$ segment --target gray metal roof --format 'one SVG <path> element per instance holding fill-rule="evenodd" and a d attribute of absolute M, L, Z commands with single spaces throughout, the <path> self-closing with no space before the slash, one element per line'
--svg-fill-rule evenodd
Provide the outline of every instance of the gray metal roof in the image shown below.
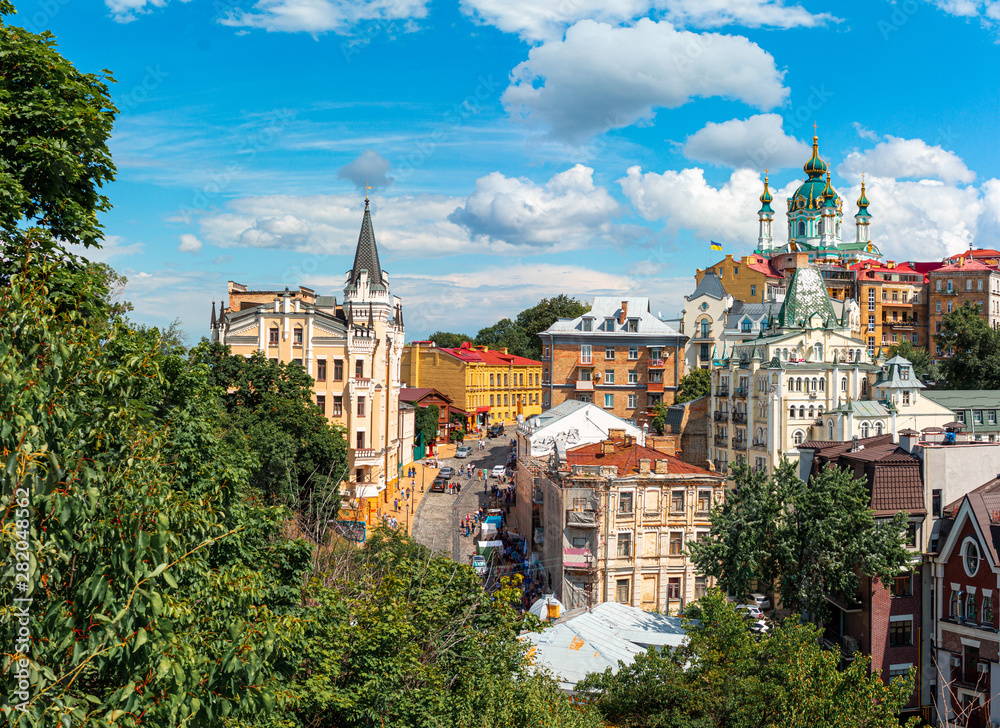
<path fill-rule="evenodd" d="M 595 297 L 590 311 L 574 319 L 560 318 L 541 334 L 573 333 L 588 336 L 600 336 L 611 333 L 627 336 L 642 336 L 655 335 L 680 336 L 679 331 L 650 312 L 649 297 Z M 629 333 L 627 329 L 629 319 L 638 319 L 637 331 Z M 584 331 L 582 323 L 585 318 L 593 320 L 592 331 Z M 623 301 L 626 305 L 625 322 L 619 322 Z M 606 328 L 607 322 L 612 319 L 611 328 Z"/>
<path fill-rule="evenodd" d="M 708 296 L 720 300 L 724 299 L 728 295 L 725 290 L 721 280 L 715 272 L 712 270 L 705 274 L 693 293 L 685 297 L 686 300 L 692 300 L 704 296 Z"/>
<path fill-rule="evenodd" d="M 379 259 L 375 237 L 372 226 L 368 200 L 366 198 L 364 214 L 353 266 L 348 283 L 348 287 L 356 287 L 362 270 L 367 270 L 369 286 L 372 290 L 386 290 Z"/>
<path fill-rule="evenodd" d="M 925 387 L 916 375 L 910 361 L 898 355 L 885 362 L 884 368 L 874 386 L 892 389 L 910 389 L 914 388 L 921 389 Z M 903 369 L 907 369 L 907 379 L 900 376 Z"/>
<path fill-rule="evenodd" d="M 964 409 L 991 409 L 1000 408 L 1000 390 L 929 390 L 924 392 L 923 396 L 951 410 Z"/>

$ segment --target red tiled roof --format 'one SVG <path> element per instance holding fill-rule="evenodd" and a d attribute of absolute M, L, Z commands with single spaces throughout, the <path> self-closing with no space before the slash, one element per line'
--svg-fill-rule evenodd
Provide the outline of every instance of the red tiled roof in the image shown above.
<path fill-rule="evenodd" d="M 976 249 L 974 250 L 967 250 L 953 257 L 958 258 L 1000 258 L 1000 251 L 993 249 Z"/>
<path fill-rule="evenodd" d="M 955 264 L 945 264 L 933 272 L 957 272 L 973 270 L 976 271 L 985 271 L 996 270 L 994 266 L 989 266 L 977 260 L 973 259 L 965 262 L 961 265 Z"/>
<path fill-rule="evenodd" d="M 933 261 L 929 262 L 909 262 L 910 267 L 919 272 L 925 274 L 938 269 L 944 265 L 944 263 L 939 261 Z"/>
<path fill-rule="evenodd" d="M 851 269 L 857 271 L 859 278 L 864 277 L 873 277 L 875 273 L 896 274 L 904 274 L 921 275 L 922 272 L 910 267 L 908 263 L 897 263 L 894 267 L 869 261 L 860 261 L 849 266 Z"/>
<path fill-rule="evenodd" d="M 450 397 L 433 388 L 401 388 L 399 396 L 400 401 L 409 402 L 418 402 L 428 396 L 433 395 L 440 397 L 450 403 L 452 401 Z"/>
<path fill-rule="evenodd" d="M 757 255 L 751 255 L 744 258 L 745 264 L 748 268 L 764 274 L 769 277 L 779 278 L 783 277 L 774 267 L 770 259 Z"/>
<path fill-rule="evenodd" d="M 876 464 L 871 482 L 871 507 L 877 516 L 891 516 L 900 511 L 905 511 L 913 515 L 926 513 L 924 500 L 923 487 L 919 462 L 911 464 Z"/>
<path fill-rule="evenodd" d="M 639 472 L 639 460 L 648 458 L 651 462 L 651 471 L 653 461 L 664 460 L 668 461 L 668 474 L 689 474 L 720 477 L 718 474 L 684 462 L 678 458 L 647 447 L 634 444 L 626 448 L 619 442 L 615 442 L 615 451 L 607 454 L 602 453 L 604 443 L 599 442 L 574 448 L 567 451 L 567 460 L 570 465 L 600 465 L 617 467 L 620 476 Z"/>
<path fill-rule="evenodd" d="M 542 366 L 541 362 L 523 357 L 492 350 L 477 350 L 470 347 L 461 347 L 459 348 L 441 348 L 440 350 L 465 362 L 505 366 Z"/>

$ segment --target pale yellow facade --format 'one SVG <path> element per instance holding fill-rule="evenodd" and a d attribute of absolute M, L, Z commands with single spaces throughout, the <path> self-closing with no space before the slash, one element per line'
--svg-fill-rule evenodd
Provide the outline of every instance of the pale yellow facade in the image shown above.
<path fill-rule="evenodd" d="M 452 399 L 454 407 L 467 413 L 469 425 L 475 424 L 482 425 L 516 421 L 519 414 L 524 418 L 541 413 L 541 362 L 511 355 L 505 349 L 491 350 L 486 347 L 472 346 L 462 349 L 446 349 L 432 346 L 430 342 L 413 342 L 403 348 L 401 371 L 402 381 L 410 388 L 430 387 L 438 390 Z"/>

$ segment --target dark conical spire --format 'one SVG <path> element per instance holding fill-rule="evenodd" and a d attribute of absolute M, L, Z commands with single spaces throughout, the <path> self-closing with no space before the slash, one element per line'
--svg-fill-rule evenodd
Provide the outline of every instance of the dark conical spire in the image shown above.
<path fill-rule="evenodd" d="M 353 265 L 348 283 L 348 287 L 356 287 L 362 270 L 367 271 L 370 288 L 374 290 L 386 290 L 382 274 L 375 237 L 372 225 L 368 199 L 366 195 L 364 213 Z"/>
<path fill-rule="evenodd" d="M 373 305 L 369 302 L 368 316 L 368 320 L 367 324 L 369 329 L 374 328 Z"/>
<path fill-rule="evenodd" d="M 214 299 L 212 303 L 211 320 L 210 325 L 211 329 L 215 329 L 217 322 L 216 312 L 216 308 Z"/>

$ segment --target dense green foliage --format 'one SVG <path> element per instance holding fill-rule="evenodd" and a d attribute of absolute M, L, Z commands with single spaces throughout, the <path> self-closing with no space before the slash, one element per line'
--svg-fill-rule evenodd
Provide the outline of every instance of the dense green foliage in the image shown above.
<path fill-rule="evenodd" d="M 423 434 L 423 444 L 429 444 L 435 440 L 439 427 L 440 408 L 436 405 L 430 405 L 426 407 L 417 408 L 415 415 L 415 432 Z"/>
<path fill-rule="evenodd" d="M 943 389 L 1000 389 L 1000 331 L 992 329 L 982 316 L 978 308 L 967 303 L 961 307 L 943 317 L 941 331 L 935 337 L 937 344 L 942 351 L 952 351 L 951 355 L 939 363 L 941 378 L 939 383 Z"/>
<path fill-rule="evenodd" d="M 231 425 L 230 439 L 244 439 L 259 463 L 250 475 L 249 482 L 270 504 L 285 503 L 310 522 L 335 516 L 339 508 L 339 485 L 348 475 L 348 462 L 343 428 L 330 423 L 313 404 L 313 378 L 297 363 L 271 362 L 261 351 L 248 358 L 231 354 L 229 347 L 216 343 L 202 342 L 190 352 L 191 361 L 204 364 L 208 368 L 210 382 L 223 389 L 222 403 Z"/>
<path fill-rule="evenodd" d="M 852 600 L 860 585 L 859 574 L 880 578 L 885 585 L 910 561 L 905 545 L 906 514 L 898 513 L 893 521 L 876 521 L 870 506 L 870 496 L 865 479 L 854 479 L 848 471 L 828 466 L 806 484 L 796 476 L 795 464 L 782 460 L 772 477 L 741 464 L 734 467 L 736 488 L 727 492 L 726 501 L 712 509 L 710 537 L 689 547 L 699 573 L 718 578 L 718 585 L 727 593 L 743 597 L 749 594 L 752 579 L 756 578 L 759 591 L 772 595 L 776 590 L 784 607 L 808 614 L 811 619 L 821 621 L 828 615 L 827 593 Z"/>
<path fill-rule="evenodd" d="M 688 622 L 689 643 L 675 650 L 661 653 L 653 649 L 617 671 L 591 675 L 577 685 L 577 690 L 589 695 L 607 723 L 624 728 L 831 728 L 898 728 L 898 711 L 905 706 L 914 688 L 912 674 L 884 686 L 879 675 L 870 673 L 870 658 L 861 654 L 843 671 L 838 669 L 839 653 L 821 648 L 818 629 L 791 618 L 764 637 L 755 637 L 743 620 L 716 590 L 698 602 L 699 622 Z"/>
<path fill-rule="evenodd" d="M 932 373 L 932 365 L 930 355 L 927 349 L 923 348 L 914 347 L 911 341 L 907 339 L 903 339 L 899 344 L 895 344 L 889 349 L 887 358 L 892 358 L 896 356 L 900 356 L 908 360 L 913 366 L 914 373 L 918 378 L 922 378 Z"/>
<path fill-rule="evenodd" d="M 691 371 L 686 375 L 682 377 L 678 385 L 678 389 L 675 401 L 678 403 L 682 403 L 694 400 L 707 395 L 711 394 L 711 371 L 707 369 L 698 368 Z"/>
<path fill-rule="evenodd" d="M 537 360 L 541 358 L 542 344 L 538 334 L 551 326 L 559 318 L 575 318 L 590 310 L 590 306 L 564 294 L 560 294 L 550 298 L 542 299 L 538 304 L 519 313 L 515 320 L 504 318 L 492 326 L 481 329 L 475 338 L 475 343 L 493 348 L 507 348 L 509 353 Z"/>
<path fill-rule="evenodd" d="M 459 348 L 465 342 L 472 342 L 474 337 L 463 334 L 439 331 L 432 334 L 427 338 L 431 341 L 438 347 L 443 348 Z"/>
<path fill-rule="evenodd" d="M 107 144 L 117 109 L 112 105 L 107 83 L 111 75 L 105 70 L 102 75 L 81 73 L 56 51 L 53 37 L 48 33 L 37 35 L 3 22 L 3 16 L 14 12 L 9 2 L 0 3 L 0 191 L 0 232 L 11 234 L 27 224 L 48 230 L 54 238 L 86 245 L 97 244 L 101 229 L 97 214 L 111 208 L 108 198 L 100 193 L 100 187 L 113 179 L 115 170 Z"/>

